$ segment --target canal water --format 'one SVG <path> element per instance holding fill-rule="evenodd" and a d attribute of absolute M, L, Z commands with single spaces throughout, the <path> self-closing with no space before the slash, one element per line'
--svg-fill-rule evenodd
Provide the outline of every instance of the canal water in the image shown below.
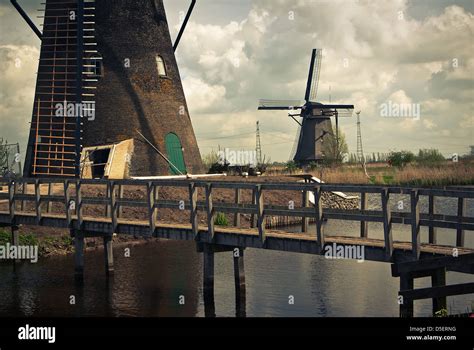
<path fill-rule="evenodd" d="M 111 279 L 107 279 L 104 272 L 102 251 L 86 252 L 84 284 L 79 286 L 73 279 L 73 256 L 42 258 L 37 264 L 21 263 L 15 269 L 9 264 L 0 264 L 0 317 L 15 316 L 204 316 L 204 304 L 202 294 L 202 259 L 193 242 L 163 241 L 130 246 L 130 257 L 125 257 L 124 247 L 114 249 L 115 265 L 115 276 Z M 251 249 L 245 249 L 245 267 L 247 288 L 246 313 L 247 317 L 262 316 L 291 317 L 296 316 L 318 317 L 331 316 L 353 317 L 376 316 L 398 317 L 397 295 L 399 288 L 399 279 L 391 277 L 390 264 L 365 261 L 360 263 L 352 260 L 330 260 L 320 256 Z M 215 268 L 215 312 L 217 316 L 235 316 L 235 300 L 232 252 L 216 253 Z M 324 229 L 327 235 L 358 235 L 359 222 L 329 221 Z M 474 306 L 474 294 L 448 298 L 449 313 L 462 313 L 471 311 Z M 457 200 L 444 199 L 437 202 L 440 213 L 455 215 Z M 427 316 L 431 315 L 431 300 L 415 301 L 415 316 Z M 410 226 L 393 225 L 394 240 L 410 240 Z M 473 276 L 448 271 L 447 283 L 473 282 Z M 453 230 L 438 229 L 439 243 L 454 243 L 456 232 Z M 381 224 L 369 224 L 369 237 L 378 238 L 383 237 Z M 409 198 L 405 196 L 393 196 L 390 203 L 396 211 L 399 199 L 409 206 Z M 429 278 L 415 279 L 415 287 L 429 287 Z M 466 231 L 466 246 L 474 247 L 473 231 Z M 379 208 L 379 199 L 372 195 L 369 199 L 370 209 Z M 468 201 L 468 215 L 473 216 L 474 210 L 472 201 Z M 427 241 L 427 229 L 422 227 L 422 241 Z M 426 211 L 427 203 L 422 200 L 422 210 Z"/>

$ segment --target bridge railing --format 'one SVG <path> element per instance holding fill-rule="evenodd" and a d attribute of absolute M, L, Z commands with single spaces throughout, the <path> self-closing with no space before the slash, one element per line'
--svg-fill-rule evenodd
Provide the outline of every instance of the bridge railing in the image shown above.
<path fill-rule="evenodd" d="M 374 222 L 383 223 L 384 247 L 388 259 L 393 255 L 393 242 L 392 223 L 411 225 L 411 244 L 414 258 L 419 258 L 421 245 L 420 227 L 426 226 L 430 229 L 428 243 L 437 244 L 436 228 L 456 229 L 456 247 L 463 247 L 465 243 L 465 230 L 474 230 L 474 218 L 466 216 L 466 204 L 468 199 L 474 198 L 473 188 L 453 187 L 428 189 L 424 188 L 362 185 L 298 183 L 281 182 L 271 183 L 189 180 L 93 180 L 89 179 L 27 178 L 12 179 L 0 178 L 0 186 L 5 185 L 9 189 L 0 193 L 0 200 L 7 200 L 10 225 L 17 225 L 16 217 L 21 216 L 24 211 L 25 202 L 34 202 L 35 222 L 41 226 L 43 216 L 51 213 L 52 203 L 61 203 L 67 226 L 80 230 L 83 226 L 85 205 L 97 205 L 105 207 L 103 217 L 110 219 L 110 234 L 115 232 L 124 207 L 136 207 L 145 208 L 150 234 L 154 233 L 158 222 L 157 217 L 158 210 L 162 208 L 187 210 L 194 235 L 199 234 L 198 215 L 200 211 L 206 214 L 208 237 L 212 241 L 215 233 L 214 220 L 217 212 L 234 214 L 234 225 L 240 227 L 240 214 L 251 214 L 251 227 L 256 226 L 262 245 L 266 239 L 265 216 L 302 217 L 304 231 L 308 230 L 306 219 L 313 218 L 315 222 L 315 237 L 320 248 L 324 247 L 325 239 L 323 221 L 329 219 L 361 221 L 360 238 L 367 238 L 368 232 L 367 223 Z M 338 209 L 322 208 L 322 193 L 335 191 L 360 194 L 361 201 L 359 209 Z M 265 203 L 265 193 L 270 191 L 296 191 L 302 193 L 301 206 L 290 208 L 286 206 Z M 445 215 L 435 213 L 435 197 L 452 197 L 457 199 L 457 215 Z M 164 200 L 159 198 L 159 190 L 164 187 L 181 187 L 187 189 L 187 200 Z M 390 198 L 392 194 L 410 195 L 410 212 L 393 212 L 390 207 Z M 214 195 L 218 189 L 232 189 L 236 192 L 232 203 L 215 201 Z M 133 199 L 124 197 L 124 189 L 128 186 L 138 186 L 144 189 L 145 198 Z M 380 194 L 381 210 L 369 210 L 367 204 L 367 194 Z M 106 195 L 84 196 L 83 186 L 103 186 Z M 428 196 L 428 213 L 420 213 L 420 196 Z M 243 190 L 252 191 L 251 203 L 242 203 L 241 196 Z M 314 206 L 308 206 L 308 192 L 314 192 Z M 54 193 L 54 185 L 60 185 L 63 190 L 60 194 Z M 199 190 L 204 191 L 204 200 L 197 199 Z M 28 185 L 34 188 L 34 193 L 28 194 Z M 20 203 L 20 211 L 16 210 Z"/>

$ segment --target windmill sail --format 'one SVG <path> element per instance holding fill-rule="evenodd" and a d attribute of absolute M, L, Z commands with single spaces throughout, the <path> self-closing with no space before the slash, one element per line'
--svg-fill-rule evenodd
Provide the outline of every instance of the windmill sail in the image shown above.
<path fill-rule="evenodd" d="M 315 102 L 316 101 L 319 82 L 320 73 L 321 69 L 322 53 L 322 49 L 313 49 L 312 54 L 310 65 L 310 68 L 308 76 L 307 85 L 305 96 L 306 103 L 307 102 L 311 101 Z"/>

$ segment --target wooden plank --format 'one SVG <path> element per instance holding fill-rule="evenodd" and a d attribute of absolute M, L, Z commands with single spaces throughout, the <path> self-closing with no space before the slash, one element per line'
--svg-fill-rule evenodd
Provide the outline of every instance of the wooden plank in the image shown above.
<path fill-rule="evenodd" d="M 208 242 L 212 242 L 214 238 L 214 212 L 212 196 L 212 184 L 208 183 L 205 188 L 206 200 L 207 217 L 208 235 Z"/>
<path fill-rule="evenodd" d="M 435 201 L 436 197 L 430 194 L 429 199 L 429 220 L 432 221 L 434 220 L 435 210 L 436 210 L 435 205 Z M 437 228 L 433 226 L 429 226 L 428 230 L 429 234 L 428 242 L 434 244 L 438 243 L 437 242 Z"/>
<path fill-rule="evenodd" d="M 196 187 L 194 183 L 190 183 L 189 185 L 189 189 L 190 211 L 190 220 L 194 237 L 197 238 L 199 232 L 198 223 L 198 209 L 197 205 L 198 191 L 198 187 Z"/>
<path fill-rule="evenodd" d="M 237 317 L 246 317 L 246 284 L 245 280 L 244 257 L 244 248 L 234 248 L 233 253 L 234 278 L 235 290 L 236 316 Z"/>
<path fill-rule="evenodd" d="M 124 185 L 120 184 L 118 186 L 118 196 L 116 206 L 117 204 L 118 209 L 117 214 L 117 218 L 121 218 L 123 215 L 123 208 L 120 204 L 120 201 L 123 199 L 124 195 Z M 155 187 L 156 189 L 156 186 Z"/>
<path fill-rule="evenodd" d="M 252 205 L 256 205 L 256 190 L 255 188 L 256 187 L 252 188 Z M 250 219 L 250 227 L 253 228 L 256 226 L 255 223 L 255 215 L 256 214 L 252 213 Z"/>
<path fill-rule="evenodd" d="M 53 195 L 53 183 L 48 183 L 48 188 L 47 195 L 49 195 L 45 198 L 42 199 L 46 202 L 46 213 L 50 213 L 52 209 L 52 201 L 48 200 L 49 197 Z"/>
<path fill-rule="evenodd" d="M 215 317 L 214 287 L 214 252 L 212 248 L 210 248 L 208 244 L 205 244 L 203 248 L 203 294 L 205 314 L 206 317 Z"/>
<path fill-rule="evenodd" d="M 114 272 L 113 248 L 113 244 L 112 235 L 105 235 L 103 238 L 104 254 L 104 258 L 106 275 L 112 275 Z"/>
<path fill-rule="evenodd" d="M 41 222 L 42 211 L 41 202 L 40 181 L 39 179 L 35 179 L 35 184 L 34 182 L 35 190 L 35 201 L 36 219 L 36 223 L 39 225 Z"/>
<path fill-rule="evenodd" d="M 109 194 L 110 188 L 110 187 L 107 183 L 106 187 L 105 206 L 105 217 L 111 217 L 111 209 L 110 202 L 109 197 L 110 199 L 110 192 Z M 84 197 L 83 201 L 87 200 Z"/>
<path fill-rule="evenodd" d="M 458 221 L 461 222 L 461 218 L 465 216 L 466 210 L 466 200 L 463 198 L 458 198 L 458 205 L 457 209 Z M 456 239 L 456 246 L 459 247 L 463 247 L 465 242 L 465 234 L 464 230 L 460 227 L 457 228 Z"/>
<path fill-rule="evenodd" d="M 391 212 L 389 204 L 390 194 L 387 188 L 383 188 L 381 192 L 382 211 L 383 219 L 384 238 L 385 248 L 385 252 L 386 256 L 389 261 L 392 259 L 393 253 L 393 242 L 392 227 L 392 223 Z"/>
<path fill-rule="evenodd" d="M 412 253 L 415 260 L 419 259 L 421 249 L 420 226 L 419 194 L 418 190 L 412 190 L 410 196 L 411 201 L 411 205 L 410 209 L 412 218 L 411 219 L 412 243 Z"/>
<path fill-rule="evenodd" d="M 82 231 L 75 230 L 74 233 L 74 240 L 75 254 L 74 252 L 75 258 L 74 257 L 75 264 L 75 274 L 76 278 L 81 279 L 82 279 L 84 271 L 84 235 Z"/>
<path fill-rule="evenodd" d="M 309 205 L 309 196 L 307 191 L 303 191 L 302 194 L 302 206 L 303 208 L 307 208 Z M 302 221 L 302 232 L 306 233 L 308 230 L 309 221 L 308 217 L 303 217 L 303 216 L 301 217 Z"/>
<path fill-rule="evenodd" d="M 266 239 L 265 230 L 265 223 L 264 219 L 265 215 L 264 208 L 264 204 L 263 191 L 262 186 L 258 185 L 257 185 L 255 189 L 256 196 L 257 214 L 257 225 L 260 239 L 262 243 L 263 244 L 264 244 Z"/>
<path fill-rule="evenodd" d="M 240 204 L 241 200 L 241 190 L 240 188 L 236 188 L 235 191 L 234 203 L 236 204 Z M 236 211 L 234 215 L 234 226 L 236 227 L 240 227 L 240 220 L 241 216 L 240 212 Z"/>
<path fill-rule="evenodd" d="M 366 221 L 361 221 L 360 224 L 360 237 L 365 238 L 369 237 L 368 236 L 368 222 Z M 360 210 L 367 210 L 368 208 L 368 197 L 367 193 L 363 192 L 361 194 Z"/>
<path fill-rule="evenodd" d="M 318 249 L 321 254 L 324 248 L 325 240 L 323 228 L 323 218 L 322 197 L 322 193 L 321 186 L 319 185 L 314 187 L 314 197 L 315 201 L 314 205 L 315 209 L 316 231 L 316 237 L 318 244 Z"/>
<path fill-rule="evenodd" d="M 148 207 L 148 218 L 150 230 L 149 231 L 151 235 L 153 235 L 155 231 L 156 225 L 156 217 L 155 213 L 156 209 L 155 204 L 155 187 L 152 182 L 148 182 L 146 188 Z"/>
<path fill-rule="evenodd" d="M 117 214 L 116 193 L 115 186 L 116 186 L 114 181 L 109 181 L 108 184 L 109 189 L 108 189 L 111 212 L 110 219 L 111 217 L 111 231 L 108 233 L 112 234 L 116 232 L 117 228 L 117 221 L 118 223 Z"/>
<path fill-rule="evenodd" d="M 409 290 L 400 290 L 399 294 L 406 298 L 413 300 L 427 299 L 432 298 L 437 298 L 456 295 L 460 295 L 474 293 L 474 283 L 464 283 L 462 284 L 448 285 L 444 286 L 436 287 L 421 288 Z"/>
<path fill-rule="evenodd" d="M 81 230 L 83 223 L 83 217 L 82 198 L 82 194 L 81 190 L 82 184 L 81 180 L 76 180 L 75 184 L 76 190 L 76 199 L 75 203 L 77 219 L 76 222 L 76 228 L 77 230 Z"/>
<path fill-rule="evenodd" d="M 158 208 L 157 204 L 159 201 L 160 189 L 161 187 L 154 184 L 153 183 L 154 188 L 153 197 L 154 195 L 155 206 L 157 210 L 155 212 L 155 220 L 158 220 L 158 212 L 159 206 Z"/>

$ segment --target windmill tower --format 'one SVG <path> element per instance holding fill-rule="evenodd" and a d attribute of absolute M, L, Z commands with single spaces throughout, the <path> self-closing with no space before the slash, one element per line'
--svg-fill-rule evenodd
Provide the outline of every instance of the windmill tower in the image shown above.
<path fill-rule="evenodd" d="M 120 178 L 126 176 L 155 175 L 198 173 L 203 170 L 200 154 L 192 126 L 174 53 L 195 3 L 193 0 L 174 46 L 172 42 L 162 0 L 45 0 L 43 32 L 34 30 L 41 40 L 41 48 L 34 104 L 24 172 L 24 176 L 72 176 Z M 61 103 L 66 111 L 75 107 L 74 113 L 57 113 Z M 30 26 L 34 27 L 25 14 L 20 11 Z"/>
<path fill-rule="evenodd" d="M 322 49 L 313 49 L 311 59 L 304 100 L 304 104 L 297 100 L 260 100 L 258 110 L 286 110 L 290 111 L 288 115 L 300 126 L 297 137 L 298 140 L 295 154 L 293 160 L 300 165 L 307 165 L 312 162 L 316 162 L 320 161 L 324 158 L 323 149 L 323 144 L 327 141 L 329 137 L 335 137 L 337 150 L 339 149 L 338 118 L 352 116 L 354 105 L 334 104 L 323 104 L 316 101 L 321 67 L 322 53 Z M 336 125 L 336 135 L 333 135 L 331 121 L 331 117 L 335 117 Z M 301 113 L 291 113 L 299 110 Z M 301 117 L 300 121 L 294 117 Z"/>

